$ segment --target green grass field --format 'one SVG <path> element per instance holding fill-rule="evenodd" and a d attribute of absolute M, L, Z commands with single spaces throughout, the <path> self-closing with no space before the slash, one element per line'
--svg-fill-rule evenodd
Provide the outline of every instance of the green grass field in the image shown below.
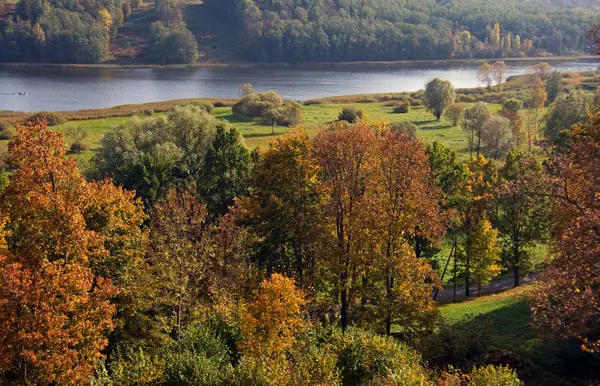
<path fill-rule="evenodd" d="M 382 102 L 375 103 L 335 104 L 319 104 L 307 106 L 303 106 L 303 128 L 311 135 L 315 134 L 319 128 L 327 125 L 336 120 L 338 115 L 344 106 L 353 106 L 363 110 L 370 120 L 383 120 L 390 123 L 404 121 L 409 121 L 415 123 L 419 129 L 417 135 L 426 142 L 440 141 L 445 145 L 460 153 L 463 157 L 467 158 L 467 140 L 460 127 L 452 127 L 451 123 L 443 118 L 439 123 L 423 106 L 412 108 L 408 114 L 392 114 L 393 107 L 387 106 Z M 274 136 L 270 126 L 264 124 L 258 119 L 250 119 L 237 117 L 233 115 L 230 107 L 220 107 L 215 109 L 216 117 L 226 120 L 233 126 L 240 130 L 248 147 L 253 148 L 266 145 L 270 140 L 291 130 L 289 127 L 276 126 Z M 131 117 L 114 117 L 109 118 L 72 121 L 52 127 L 56 130 L 66 134 L 69 127 L 82 127 L 88 134 L 85 143 L 89 144 L 91 150 L 83 154 L 78 158 L 86 159 L 90 157 L 105 132 L 113 127 L 127 122 Z M 70 138 L 65 134 L 65 141 L 70 145 Z M 492 105 L 493 109 L 498 109 L 500 105 Z"/>
<path fill-rule="evenodd" d="M 499 294 L 486 296 L 455 304 L 443 305 L 439 308 L 443 318 L 456 328 L 471 328 L 473 323 L 481 323 L 482 319 L 475 316 L 482 316 L 490 323 L 489 332 L 491 336 L 489 344 L 497 349 L 507 357 L 513 358 L 514 365 L 530 380 L 526 385 L 579 385 L 579 379 L 591 379 L 600 377 L 600 359 L 580 350 L 578 343 L 572 342 L 547 341 L 542 339 L 541 335 L 531 326 L 530 309 L 528 303 L 534 285 L 528 285 Z M 596 374 L 590 374 L 588 369 L 597 369 Z"/>

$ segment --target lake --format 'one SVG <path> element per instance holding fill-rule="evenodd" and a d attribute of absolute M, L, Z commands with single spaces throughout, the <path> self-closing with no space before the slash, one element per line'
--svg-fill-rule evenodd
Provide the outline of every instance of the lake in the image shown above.
<path fill-rule="evenodd" d="M 126 104 L 133 104 L 187 98 L 213 97 L 218 98 L 229 98 L 237 96 L 239 85 L 251 82 L 258 91 L 274 90 L 289 99 L 302 100 L 330 96 L 392 92 L 415 91 L 423 88 L 426 81 L 434 77 L 439 77 L 450 80 L 457 88 L 469 88 L 478 86 L 476 78 L 477 63 L 466 64 L 447 63 L 433 64 L 414 63 L 409 64 L 325 68 L 327 69 L 303 68 L 276 69 L 270 68 L 157 68 L 139 69 L 117 68 L 44 68 L 40 67 L 0 68 L 0 110 L 26 111 L 31 112 L 43 110 L 75 110 L 103 108 Z M 595 70 L 599 62 L 595 60 L 571 60 L 551 63 L 555 69 L 565 72 Z M 507 62 L 508 67 L 507 76 L 522 74 L 535 62 Z M 27 95 L 17 95 L 26 91 Z"/>

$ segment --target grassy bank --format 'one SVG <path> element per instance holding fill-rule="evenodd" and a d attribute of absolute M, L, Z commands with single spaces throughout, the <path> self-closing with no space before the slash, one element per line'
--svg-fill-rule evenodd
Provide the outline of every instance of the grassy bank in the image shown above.
<path fill-rule="evenodd" d="M 526 380 L 526 385 L 580 385 L 582 379 L 600 379 L 600 362 L 598 357 L 581 351 L 579 345 L 573 342 L 547 341 L 542 339 L 539 333 L 531 325 L 529 303 L 535 284 L 512 289 L 500 294 L 486 296 L 459 303 L 440 306 L 440 311 L 444 319 L 455 328 L 466 329 L 467 332 L 486 327 L 490 340 L 485 343 L 491 347 L 488 361 L 503 360 L 517 369 L 522 379 Z M 590 369 L 596 369 L 594 374 L 590 374 Z"/>
<path fill-rule="evenodd" d="M 268 62 L 224 61 L 219 61 L 212 55 L 201 56 L 197 63 L 181 65 L 162 65 L 138 63 L 131 63 L 131 53 L 123 54 L 113 51 L 112 56 L 102 63 L 90 64 L 44 63 L 0 63 L 0 67 L 11 68 L 25 67 L 40 68 L 123 68 L 131 69 L 140 68 L 208 68 L 218 67 L 243 68 L 265 68 L 284 69 L 288 68 L 311 69 L 346 68 L 361 68 L 418 64 L 435 65 L 458 64 L 481 64 L 495 61 L 496 59 L 462 59 L 426 60 L 380 61 L 333 62 L 294 63 Z M 550 62 L 598 59 L 598 56 L 586 55 L 576 56 L 536 57 L 510 58 L 502 58 L 506 62 Z M 127 33 L 135 32 L 135 27 L 129 27 Z M 120 49 L 118 40 L 115 48 Z"/>

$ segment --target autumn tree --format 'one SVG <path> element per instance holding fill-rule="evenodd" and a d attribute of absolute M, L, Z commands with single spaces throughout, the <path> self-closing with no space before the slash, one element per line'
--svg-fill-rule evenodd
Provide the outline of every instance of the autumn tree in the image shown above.
<path fill-rule="evenodd" d="M 552 66 L 545 62 L 541 62 L 537 64 L 529 67 L 530 77 L 532 83 L 534 84 L 537 80 L 537 78 L 541 79 L 542 81 L 546 81 L 552 72 Z"/>
<path fill-rule="evenodd" d="M 470 297 L 470 288 L 475 276 L 475 268 L 479 270 L 477 277 L 480 281 L 485 275 L 485 268 L 494 268 L 489 263 L 493 244 L 490 240 L 492 236 L 491 231 L 488 226 L 487 214 L 491 204 L 493 187 L 496 183 L 497 173 L 492 163 L 481 155 L 467 163 L 467 177 L 458 192 L 453 198 L 453 207 L 457 212 L 458 230 L 462 235 L 459 247 L 462 251 L 460 272 L 465 282 L 465 295 Z"/>
<path fill-rule="evenodd" d="M 254 300 L 248 304 L 247 313 L 242 323 L 242 331 L 245 339 L 239 343 L 244 360 L 251 363 L 244 364 L 254 370 L 266 373 L 267 383 L 275 385 L 287 384 L 291 375 L 290 369 L 291 365 L 285 354 L 293 348 L 300 334 L 310 327 L 304 317 L 307 300 L 304 293 L 295 286 L 294 280 L 275 273 L 269 279 L 265 279 L 254 293 Z"/>
<path fill-rule="evenodd" d="M 520 51 L 521 49 L 521 38 L 519 34 L 516 34 L 515 37 L 514 44 L 514 48 L 516 51 Z"/>
<path fill-rule="evenodd" d="M 491 223 L 485 214 L 480 217 L 466 236 L 467 241 L 464 246 L 464 252 L 460 255 L 464 255 L 463 276 L 470 278 L 477 284 L 477 296 L 481 296 L 481 290 L 483 285 L 487 285 L 491 280 L 501 272 L 499 250 L 497 243 L 498 231 L 493 228 Z"/>
<path fill-rule="evenodd" d="M 0 302 L 4 327 L 0 331 L 2 371 L 25 382 L 40 384 L 83 384 L 91 376 L 107 342 L 107 335 L 114 327 L 111 319 L 116 307 L 108 301 L 120 291 L 111 283 L 125 284 L 128 263 L 140 256 L 138 250 L 143 243 L 143 235 L 139 228 L 144 218 L 139 202 L 133 201 L 133 195 L 113 186 L 110 182 L 87 183 L 81 174 L 74 159 L 66 159 L 64 144 L 61 135 L 48 129 L 43 123 L 36 122 L 18 128 L 19 133 L 10 144 L 8 162 L 16 171 L 3 195 L 2 208 L 7 231 L 1 267 Z"/>
<path fill-rule="evenodd" d="M 182 329 L 197 317 L 202 310 L 200 306 L 206 303 L 207 283 L 209 278 L 206 255 L 208 238 L 207 211 L 206 207 L 198 202 L 191 191 L 170 190 L 165 198 L 156 205 L 152 218 L 151 226 L 149 261 L 152 274 L 149 291 L 153 291 L 154 310 L 164 310 L 158 319 L 162 323 L 161 330 L 174 334 L 176 339 L 180 339 Z"/>
<path fill-rule="evenodd" d="M 492 65 L 489 64 L 489 63 L 485 63 L 478 67 L 478 68 L 476 76 L 477 76 L 477 80 L 482 84 L 489 90 L 490 90 L 493 83 Z"/>
<path fill-rule="evenodd" d="M 279 272 L 289 274 L 295 273 L 299 285 L 305 286 L 312 282 L 319 249 L 322 226 L 321 206 L 325 198 L 325 192 L 318 177 L 319 167 L 313 153 L 313 146 L 307 133 L 299 128 L 270 142 L 267 148 L 259 152 L 258 160 L 255 166 L 251 184 L 252 188 L 249 196 L 239 201 L 241 219 L 259 238 L 259 263 L 270 272 Z"/>
<path fill-rule="evenodd" d="M 487 104 L 484 102 L 478 102 L 474 105 L 465 111 L 465 116 L 462 125 L 462 130 L 466 133 L 469 146 L 469 155 L 472 157 L 474 150 L 478 156 L 481 150 L 482 142 L 482 131 L 485 124 L 491 117 L 491 113 L 488 108 Z"/>
<path fill-rule="evenodd" d="M 341 317 L 341 328 L 345 331 L 349 323 L 349 310 L 355 299 L 357 282 L 360 277 L 364 266 L 366 238 L 365 221 L 369 199 L 366 195 L 365 185 L 371 178 L 372 169 L 371 165 L 375 135 L 368 124 L 362 121 L 356 124 L 350 125 L 335 122 L 331 127 L 323 129 L 313 139 L 314 152 L 322 180 L 328 196 L 323 206 L 323 212 L 326 217 L 325 225 L 332 240 L 326 244 L 330 250 L 323 255 L 328 257 L 325 263 L 333 285 L 333 295 L 339 302 Z"/>
<path fill-rule="evenodd" d="M 371 267 L 367 271 L 374 272 L 372 283 L 381 283 L 385 291 L 380 294 L 374 289 L 370 289 L 366 295 L 369 299 L 376 299 L 375 319 L 383 323 L 387 336 L 391 333 L 391 323 L 401 324 L 408 332 L 414 333 L 422 329 L 430 328 L 436 312 L 435 304 L 430 295 L 436 286 L 440 285 L 439 280 L 427 261 L 418 259 L 412 246 L 414 239 L 418 237 L 433 240 L 439 239 L 445 231 L 439 203 L 441 199 L 441 191 L 434 184 L 430 176 L 427 156 L 421 143 L 403 134 L 388 129 L 383 131 L 377 136 L 373 166 L 373 181 L 369 184 L 373 190 L 369 211 L 372 217 L 373 230 L 369 245 L 374 244 L 380 252 L 377 258 L 366 263 Z"/>
<path fill-rule="evenodd" d="M 548 231 L 549 219 L 548 213 L 549 205 L 548 199 L 536 191 L 543 190 L 544 172 L 540 163 L 534 156 L 524 154 L 514 149 L 508 154 L 505 165 L 499 170 L 499 186 L 495 189 L 494 206 L 494 221 L 500 233 L 503 257 L 513 271 L 514 277 L 514 287 L 519 286 L 521 277 L 531 271 L 532 248 L 545 240 Z"/>
<path fill-rule="evenodd" d="M 531 89 L 531 94 L 530 107 L 532 111 L 527 126 L 528 147 L 531 151 L 532 144 L 536 139 L 539 132 L 539 126 L 540 116 L 547 99 L 547 95 L 540 77 L 538 75 Z"/>
<path fill-rule="evenodd" d="M 500 36 L 501 31 L 500 29 L 500 25 L 499 23 L 495 23 L 492 30 L 490 32 L 490 42 L 493 48 L 497 49 L 500 48 L 501 39 Z"/>
<path fill-rule="evenodd" d="M 502 92 L 502 85 L 507 68 L 506 64 L 502 61 L 496 61 L 492 66 L 492 76 L 495 82 L 499 92 Z"/>
<path fill-rule="evenodd" d="M 465 111 L 464 105 L 460 103 L 455 103 L 450 105 L 449 105 L 444 114 L 445 117 L 451 121 L 453 126 L 457 126 L 459 122 L 460 122 L 464 119 Z"/>
<path fill-rule="evenodd" d="M 543 331 L 554 337 L 579 339 L 582 343 L 582 350 L 596 352 L 600 350 L 600 341 L 598 337 L 600 322 L 600 294 L 598 285 L 598 272 L 600 272 L 600 209 L 598 197 L 600 176 L 600 114 L 596 113 L 586 125 L 581 125 L 571 132 L 572 146 L 569 153 L 556 155 L 552 163 L 551 181 L 553 186 L 551 193 L 554 199 L 554 204 L 552 209 L 553 241 L 558 254 L 541 277 L 541 284 L 536 293 L 535 302 L 532 308 L 534 323 Z"/>
<path fill-rule="evenodd" d="M 439 79 L 441 78 L 435 78 L 427 83 L 423 98 L 425 106 L 431 111 L 438 121 L 439 121 L 446 108 L 450 105 L 455 102 L 456 96 L 454 87 L 450 81 Z"/>

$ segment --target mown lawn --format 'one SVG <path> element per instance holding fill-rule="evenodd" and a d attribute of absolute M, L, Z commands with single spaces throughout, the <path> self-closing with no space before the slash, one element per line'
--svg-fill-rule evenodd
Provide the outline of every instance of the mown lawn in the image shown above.
<path fill-rule="evenodd" d="M 579 379 L 600 379 L 600 358 L 581 352 L 578 342 L 572 342 L 544 340 L 539 333 L 531 325 L 529 298 L 534 285 L 528 285 L 499 294 L 485 296 L 460 303 L 444 305 L 439 308 L 443 318 L 456 328 L 464 328 L 469 329 L 475 323 L 482 323 L 481 315 L 490 323 L 489 328 L 491 338 L 489 343 L 496 348 L 506 352 L 508 356 L 517 358 L 515 362 L 521 364 L 522 370 L 532 385 L 579 385 Z M 589 369 L 597 369 L 596 374 L 590 374 Z"/>

